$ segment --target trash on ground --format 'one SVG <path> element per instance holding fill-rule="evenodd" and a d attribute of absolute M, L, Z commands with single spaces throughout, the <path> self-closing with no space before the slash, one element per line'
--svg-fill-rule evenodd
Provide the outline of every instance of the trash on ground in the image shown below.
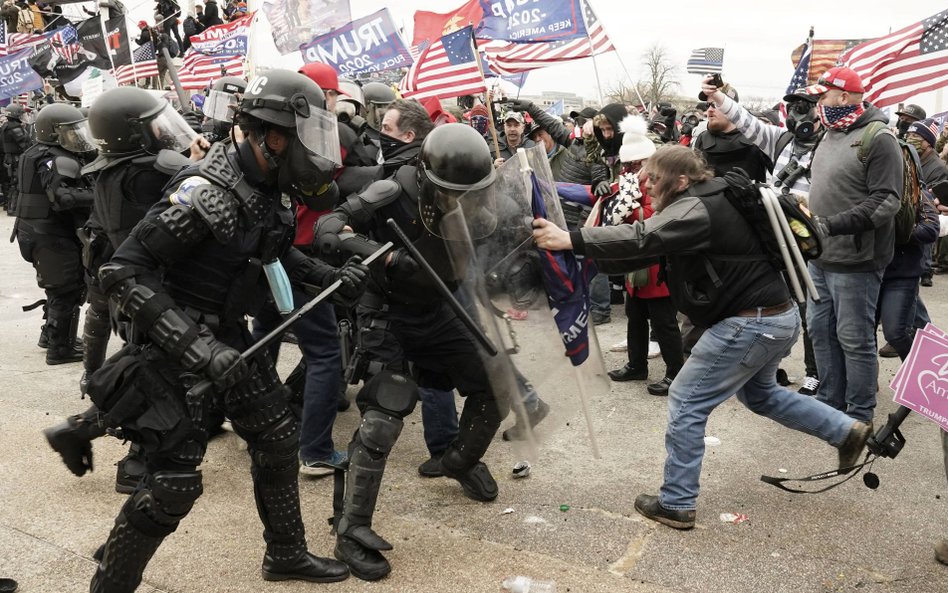
<path fill-rule="evenodd" d="M 515 512 L 515 510 L 511 507 L 507 507 L 509 508 L 505 508 L 501 513 L 502 515 L 511 514 Z"/>
<path fill-rule="evenodd" d="M 719 438 L 712 436 L 706 436 L 704 439 L 705 445 L 709 447 L 715 447 L 721 445 L 721 441 Z"/>
<path fill-rule="evenodd" d="M 512 470 L 513 478 L 523 478 L 529 476 L 531 471 L 531 464 L 527 461 L 520 461 L 515 464 Z"/>
<path fill-rule="evenodd" d="M 749 517 L 747 515 L 738 513 L 720 513 L 720 521 L 726 523 L 738 524 L 749 521 Z"/>

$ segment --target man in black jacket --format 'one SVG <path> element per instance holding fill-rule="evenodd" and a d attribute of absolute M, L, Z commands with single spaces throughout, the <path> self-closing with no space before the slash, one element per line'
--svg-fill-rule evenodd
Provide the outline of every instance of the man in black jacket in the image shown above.
<path fill-rule="evenodd" d="M 664 481 L 658 496 L 643 494 L 636 497 L 635 508 L 641 515 L 677 529 L 694 528 L 706 423 L 711 412 L 733 395 L 754 412 L 821 439 L 839 448 L 839 468 L 853 467 L 871 432 L 871 427 L 813 399 L 776 385 L 775 371 L 798 337 L 800 316 L 779 273 L 768 260 L 754 258 L 762 249 L 755 233 L 723 192 L 730 191 L 755 191 L 749 179 L 733 173 L 727 180 L 713 179 L 703 160 L 685 146 L 664 145 L 649 160 L 648 188 L 656 213 L 644 222 L 628 225 L 588 228 L 568 233 L 542 218 L 534 221 L 534 238 L 539 248 L 572 251 L 595 258 L 600 267 L 626 272 L 640 267 L 645 259 L 664 256 L 667 281 L 675 307 L 699 325 L 707 328 L 670 388 Z"/>

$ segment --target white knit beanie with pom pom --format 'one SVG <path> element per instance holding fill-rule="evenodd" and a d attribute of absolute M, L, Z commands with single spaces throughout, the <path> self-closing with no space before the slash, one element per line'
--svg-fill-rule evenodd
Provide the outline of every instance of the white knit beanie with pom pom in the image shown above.
<path fill-rule="evenodd" d="M 619 124 L 620 130 L 623 134 L 623 141 L 619 151 L 619 157 L 622 162 L 629 162 L 647 159 L 655 152 L 656 148 L 652 140 L 647 137 L 647 123 L 640 115 L 627 115 Z"/>

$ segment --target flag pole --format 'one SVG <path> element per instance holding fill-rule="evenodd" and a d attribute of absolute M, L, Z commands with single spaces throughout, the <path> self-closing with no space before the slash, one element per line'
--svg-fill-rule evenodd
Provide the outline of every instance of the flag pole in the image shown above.
<path fill-rule="evenodd" d="M 580 13 L 583 21 L 587 39 L 590 49 L 596 81 L 599 104 L 603 106 L 603 97 L 601 84 L 596 56 L 595 47 L 589 34 L 588 24 L 586 21 L 585 12 L 580 6 Z M 581 0 L 581 4 L 584 3 L 588 4 L 588 0 Z M 591 5 L 590 6 L 590 10 L 592 10 Z"/>
<path fill-rule="evenodd" d="M 500 159 L 499 141 L 496 128 L 494 124 L 494 116 L 492 106 L 492 101 L 486 100 L 486 106 L 489 116 L 489 128 L 491 132 L 494 146 L 495 158 Z M 472 29 L 472 34 L 469 40 L 472 48 L 472 52 L 478 67 L 481 78 L 484 83 L 485 90 L 487 86 L 480 54 L 477 48 Z M 486 90 L 485 91 L 485 99 L 488 99 Z"/>
<path fill-rule="evenodd" d="M 618 50 L 616 48 L 615 54 L 626 77 L 632 85 L 634 91 L 641 105 L 645 106 L 646 104 L 639 91 L 636 81 L 631 76 Z M 606 31 L 608 37 L 608 32 L 604 22 L 600 22 L 600 26 Z M 591 0 L 584 0 L 589 6 L 592 12 L 592 7 Z M 602 101 L 601 90 L 600 92 L 600 104 Z M 594 67 L 595 65 L 595 55 L 593 55 Z M 584 25 L 585 23 L 585 14 L 583 13 Z M 587 26 L 587 37 L 589 40 L 588 30 Z M 591 38 L 590 41 L 591 49 L 594 51 L 591 44 Z M 597 72 L 597 85 L 598 83 L 598 70 Z"/>

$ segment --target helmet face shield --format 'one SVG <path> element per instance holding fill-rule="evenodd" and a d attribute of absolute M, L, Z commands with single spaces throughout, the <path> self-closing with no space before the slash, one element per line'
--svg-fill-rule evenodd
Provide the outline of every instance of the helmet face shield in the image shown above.
<path fill-rule="evenodd" d="M 142 122 L 144 135 L 149 139 L 145 142 L 148 152 L 155 154 L 164 149 L 180 152 L 186 151 L 197 135 L 184 119 L 170 104 L 166 104 L 158 114 Z"/>
<path fill-rule="evenodd" d="M 87 120 L 81 120 L 81 121 L 54 125 L 54 128 L 58 136 L 59 143 L 62 148 L 68 151 L 79 154 L 96 151 L 96 144 L 89 128 Z"/>
<path fill-rule="evenodd" d="M 238 95 L 216 90 L 211 90 L 205 99 L 202 108 L 204 115 L 210 119 L 218 121 L 232 121 L 239 102 Z"/>
<path fill-rule="evenodd" d="M 342 165 L 337 115 L 307 103 L 307 108 L 303 110 L 298 109 L 296 113 L 296 127 L 297 135 L 303 147 L 314 155 L 330 162 L 338 166 Z"/>
<path fill-rule="evenodd" d="M 493 182 L 482 188 L 467 190 L 455 190 L 443 188 L 430 181 L 424 183 L 419 198 L 419 207 L 422 221 L 428 231 L 434 235 L 451 241 L 478 240 L 491 236 L 496 228 L 497 223 L 494 188 Z"/>

